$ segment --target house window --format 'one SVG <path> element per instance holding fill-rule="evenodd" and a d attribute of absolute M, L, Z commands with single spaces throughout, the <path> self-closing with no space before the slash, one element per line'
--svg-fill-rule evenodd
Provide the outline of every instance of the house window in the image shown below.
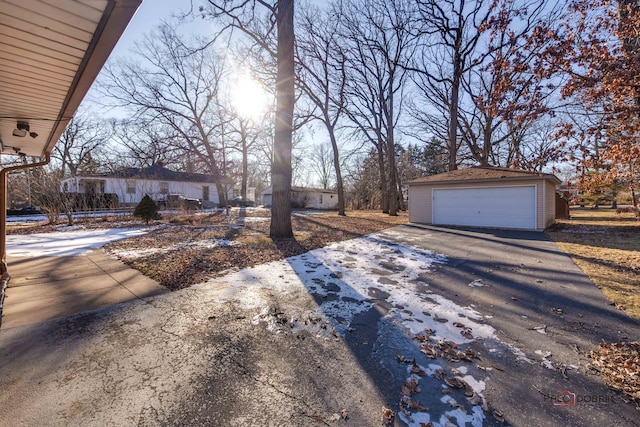
<path fill-rule="evenodd" d="M 163 194 L 168 194 L 169 192 L 169 183 L 167 182 L 160 182 L 159 187 L 160 185 L 160 193 Z"/>
<path fill-rule="evenodd" d="M 209 201 L 210 194 L 209 191 L 209 186 L 203 186 L 202 189 L 202 197 L 203 201 Z"/>
<path fill-rule="evenodd" d="M 323 196 L 321 193 L 319 196 L 319 203 L 322 204 L 323 202 Z"/>
<path fill-rule="evenodd" d="M 129 180 L 131 181 L 127 181 L 127 194 L 136 194 L 136 181 L 134 180 Z"/>
<path fill-rule="evenodd" d="M 63 192 L 65 192 L 65 193 L 69 191 L 69 190 L 68 186 L 69 188 L 68 182 L 64 182 L 63 187 Z"/>

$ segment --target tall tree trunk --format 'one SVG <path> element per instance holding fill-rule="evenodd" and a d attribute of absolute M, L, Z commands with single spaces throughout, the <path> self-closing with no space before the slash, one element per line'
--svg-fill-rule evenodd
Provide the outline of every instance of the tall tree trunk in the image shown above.
<path fill-rule="evenodd" d="M 489 160 L 491 152 L 491 148 L 492 130 L 491 131 L 492 123 L 492 117 L 487 117 L 485 128 L 483 134 L 483 146 L 482 155 L 480 161 L 481 166 L 489 166 Z"/>
<path fill-rule="evenodd" d="M 227 200 L 228 198 L 226 192 L 226 185 L 223 185 L 219 180 L 217 181 L 216 182 L 216 190 L 218 194 L 219 204 L 220 206 L 225 207 L 227 206 Z"/>
<path fill-rule="evenodd" d="M 458 106 L 459 92 L 460 78 L 454 77 L 454 81 L 452 86 L 451 99 L 449 109 L 450 118 L 449 119 L 448 140 L 449 162 L 449 171 L 456 170 L 457 166 L 456 158 L 457 156 L 457 138 L 458 116 Z"/>
<path fill-rule="evenodd" d="M 449 158 L 449 171 L 457 170 L 457 138 L 459 106 L 459 96 L 462 74 L 462 57 L 460 52 L 463 34 L 462 29 L 461 15 L 459 17 L 458 27 L 456 31 L 456 36 L 454 49 L 453 68 L 453 78 L 451 90 L 451 96 L 449 110 L 450 117 L 449 118 L 448 140 Z"/>
<path fill-rule="evenodd" d="M 241 145 L 242 143 L 242 166 L 241 189 L 241 196 L 244 200 L 247 196 L 247 192 L 248 170 L 248 149 L 246 135 L 243 131 Z"/>
<path fill-rule="evenodd" d="M 381 201 L 381 207 L 383 213 L 389 213 L 389 205 L 388 180 L 387 182 L 384 154 L 384 142 L 379 141 L 377 145 L 378 158 L 379 176 L 379 185 Z"/>
<path fill-rule="evenodd" d="M 402 181 L 398 175 L 396 179 L 398 192 L 398 210 L 401 211 L 406 211 L 407 207 L 404 198 L 404 194 L 402 190 Z"/>
<path fill-rule="evenodd" d="M 294 0 L 278 0 L 276 13 L 277 27 L 277 64 L 275 129 L 272 171 L 272 209 L 271 214 L 270 237 L 274 239 L 284 239 L 293 237 L 291 218 L 291 190 L 292 170 L 291 165 L 294 98 L 294 81 L 295 77 L 294 66 Z"/>
<path fill-rule="evenodd" d="M 393 127 L 393 93 L 390 94 L 389 104 L 387 114 L 387 137 L 386 144 L 389 175 L 388 189 L 389 193 L 388 197 L 389 201 L 389 216 L 397 216 L 398 208 L 398 198 L 397 175 L 397 171 L 395 155 L 395 149 Z"/>
<path fill-rule="evenodd" d="M 346 216 L 345 210 L 344 187 L 343 180 L 341 172 L 339 153 L 337 142 L 335 135 L 333 126 L 328 126 L 329 135 L 332 146 L 333 154 L 333 160 L 336 177 L 336 182 L 338 197 L 338 214 L 342 216 Z"/>

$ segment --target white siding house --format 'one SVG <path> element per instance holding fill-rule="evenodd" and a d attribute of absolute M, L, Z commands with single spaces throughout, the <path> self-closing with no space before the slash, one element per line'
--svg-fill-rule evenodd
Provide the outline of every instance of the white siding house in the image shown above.
<path fill-rule="evenodd" d="M 328 210 L 337 209 L 338 201 L 337 191 L 305 187 L 294 187 L 292 189 L 291 196 L 292 206 L 295 207 L 317 209 L 326 209 Z M 268 206 L 272 204 L 272 187 L 269 187 L 260 194 L 261 203 Z"/>
<path fill-rule="evenodd" d="M 220 200 L 216 187 L 216 182 L 212 176 L 194 173 L 176 172 L 158 165 L 145 168 L 126 168 L 114 173 L 70 177 L 62 180 L 62 191 L 68 193 L 104 195 L 116 195 L 120 206 L 134 206 L 147 194 L 154 200 L 160 200 L 167 194 L 179 194 L 189 198 L 201 199 L 203 207 L 212 207 L 218 204 Z M 233 194 L 233 188 L 229 188 L 228 193 L 230 199 Z"/>

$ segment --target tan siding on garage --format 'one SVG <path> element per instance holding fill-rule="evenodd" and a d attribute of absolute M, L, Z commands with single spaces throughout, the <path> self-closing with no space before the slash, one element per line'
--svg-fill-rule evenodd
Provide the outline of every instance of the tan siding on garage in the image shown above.
<path fill-rule="evenodd" d="M 555 210 L 556 196 L 555 198 L 556 190 L 556 186 L 551 182 L 545 181 L 546 188 L 545 201 L 545 208 L 544 219 L 545 217 L 544 229 L 554 224 L 556 211 Z"/>
<path fill-rule="evenodd" d="M 536 229 L 540 230 L 544 229 L 544 219 L 545 205 L 544 207 L 545 199 L 545 191 L 546 189 L 543 181 L 535 181 L 536 187 Z"/>
<path fill-rule="evenodd" d="M 409 222 L 428 224 L 432 223 L 432 187 L 425 185 L 423 186 L 409 186 Z"/>

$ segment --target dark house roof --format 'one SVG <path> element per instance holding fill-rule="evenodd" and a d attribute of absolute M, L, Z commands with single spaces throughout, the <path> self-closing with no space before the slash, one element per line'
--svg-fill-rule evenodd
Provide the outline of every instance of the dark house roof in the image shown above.
<path fill-rule="evenodd" d="M 147 179 L 152 180 L 175 181 L 200 182 L 216 182 L 215 176 L 194 173 L 180 172 L 176 172 L 159 165 L 154 165 L 146 168 L 124 168 L 112 173 L 99 174 L 102 177 L 125 178 Z"/>
<path fill-rule="evenodd" d="M 435 175 L 423 177 L 413 180 L 407 182 L 408 185 L 431 184 L 444 184 L 476 182 L 492 182 L 504 180 L 506 181 L 521 180 L 534 180 L 545 179 L 550 180 L 557 184 L 561 182 L 555 175 L 546 173 L 513 169 L 484 166 L 467 168 L 455 170 Z"/>

